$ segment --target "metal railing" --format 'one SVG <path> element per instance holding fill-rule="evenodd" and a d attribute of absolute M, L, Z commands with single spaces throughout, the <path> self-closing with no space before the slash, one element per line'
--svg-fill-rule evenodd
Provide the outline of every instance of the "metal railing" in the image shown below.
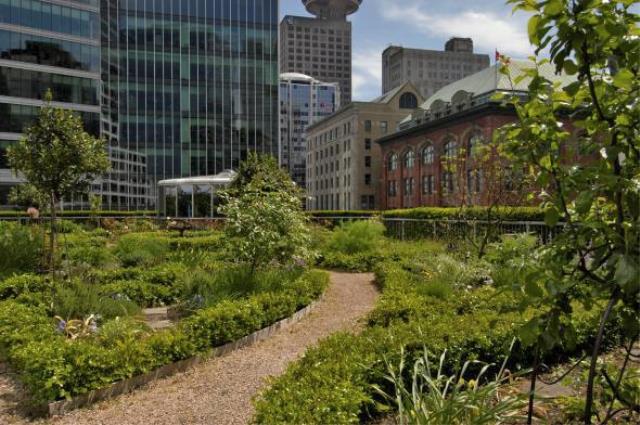
<path fill-rule="evenodd" d="M 501 221 L 491 222 L 484 220 L 428 219 L 388 218 L 375 218 L 384 224 L 387 236 L 402 240 L 439 239 L 453 239 L 476 238 L 483 235 L 488 229 L 495 235 L 524 233 L 537 235 L 541 243 L 547 243 L 564 230 L 564 224 L 560 223 L 552 228 L 540 221 Z M 96 225 L 104 225 L 110 221 L 115 222 L 131 223 L 147 220 L 152 222 L 160 228 L 165 228 L 170 221 L 188 222 L 194 229 L 203 229 L 216 227 L 223 221 L 224 217 L 179 219 L 154 216 L 139 216 L 135 217 L 127 216 L 98 217 L 92 216 L 59 217 L 57 221 L 72 221 L 79 224 Z M 372 217 L 362 216 L 328 216 L 326 217 L 311 217 L 312 222 L 331 228 L 347 222 L 367 220 L 372 220 Z M 0 217 L 0 221 L 11 221 L 26 224 L 34 221 L 27 217 Z M 48 221 L 48 217 L 42 217 L 37 219 L 44 224 Z"/>

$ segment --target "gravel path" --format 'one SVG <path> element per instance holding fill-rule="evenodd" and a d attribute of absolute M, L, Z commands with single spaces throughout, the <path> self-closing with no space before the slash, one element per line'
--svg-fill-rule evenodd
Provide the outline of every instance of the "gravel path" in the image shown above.
<path fill-rule="evenodd" d="M 312 313 L 298 323 L 267 340 L 250 347 L 233 352 L 224 357 L 213 359 L 186 373 L 160 380 L 148 387 L 110 401 L 97 404 L 91 408 L 73 412 L 63 417 L 38 422 L 42 424 L 96 425 L 175 424 L 217 424 L 226 425 L 247 423 L 253 415 L 252 399 L 265 385 L 265 379 L 282 373 L 288 364 L 303 355 L 306 349 L 332 333 L 345 330 L 358 332 L 362 325 L 359 320 L 373 308 L 377 295 L 372 274 L 349 274 L 331 272 L 331 284 L 323 299 Z M 6 377 L 0 376 L 0 424 L 24 424 L 25 419 L 10 414 L 13 397 L 7 389 Z"/>

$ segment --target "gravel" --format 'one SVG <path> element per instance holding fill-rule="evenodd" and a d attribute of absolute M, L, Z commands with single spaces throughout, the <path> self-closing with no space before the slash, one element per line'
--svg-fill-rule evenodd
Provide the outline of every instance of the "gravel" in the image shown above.
<path fill-rule="evenodd" d="M 358 332 L 363 326 L 361 319 L 372 309 L 378 294 L 371 274 L 351 274 L 331 272 L 331 284 L 322 300 L 313 312 L 296 324 L 269 339 L 219 358 L 212 359 L 188 372 L 157 381 L 149 386 L 119 398 L 94 405 L 90 408 L 76 411 L 62 417 L 37 421 L 41 424 L 105 425 L 168 424 L 245 424 L 251 420 L 253 413 L 252 398 L 267 385 L 267 378 L 283 373 L 288 364 L 302 356 L 308 347 L 315 345 L 321 339 L 338 331 Z M 6 375 L 0 375 L 0 424 L 19 424 L 30 423 L 23 416 L 15 413 L 19 398 L 16 389 Z"/>

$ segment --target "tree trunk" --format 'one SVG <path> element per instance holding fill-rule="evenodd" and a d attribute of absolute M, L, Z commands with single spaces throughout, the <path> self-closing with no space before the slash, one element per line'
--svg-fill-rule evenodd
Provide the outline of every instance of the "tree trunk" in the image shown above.
<path fill-rule="evenodd" d="M 604 336 L 605 328 L 614 307 L 618 300 L 618 296 L 617 292 L 614 292 L 601 319 L 601 321 L 595 343 L 594 344 L 588 378 L 585 405 L 585 415 L 584 419 L 586 425 L 590 425 L 592 422 L 593 400 L 594 384 L 596 373 L 598 357 L 600 353 L 600 349 Z"/>
<path fill-rule="evenodd" d="M 50 200 L 51 213 L 50 214 L 50 249 L 49 256 L 50 254 L 49 263 L 50 270 L 53 275 L 55 267 L 55 257 L 56 235 L 56 198 L 54 193 L 51 193 Z"/>

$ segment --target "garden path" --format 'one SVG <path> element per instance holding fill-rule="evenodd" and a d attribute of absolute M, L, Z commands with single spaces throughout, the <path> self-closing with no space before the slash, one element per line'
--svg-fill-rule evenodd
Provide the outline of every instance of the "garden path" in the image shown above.
<path fill-rule="evenodd" d="M 363 325 L 361 320 L 373 307 L 379 292 L 373 283 L 373 274 L 352 274 L 332 272 L 330 285 L 323 298 L 309 316 L 269 339 L 219 358 L 214 358 L 186 373 L 159 380 L 147 387 L 116 399 L 97 404 L 90 408 L 72 412 L 66 416 L 42 421 L 43 424 L 70 425 L 85 425 L 189 424 L 226 425 L 247 423 L 253 416 L 252 398 L 267 385 L 267 377 L 281 375 L 289 364 L 303 355 L 307 348 L 316 344 L 320 339 L 339 331 L 358 332 Z M 0 397 L 0 423 L 23 424 L 25 419 L 10 415 L 9 410 Z"/>

